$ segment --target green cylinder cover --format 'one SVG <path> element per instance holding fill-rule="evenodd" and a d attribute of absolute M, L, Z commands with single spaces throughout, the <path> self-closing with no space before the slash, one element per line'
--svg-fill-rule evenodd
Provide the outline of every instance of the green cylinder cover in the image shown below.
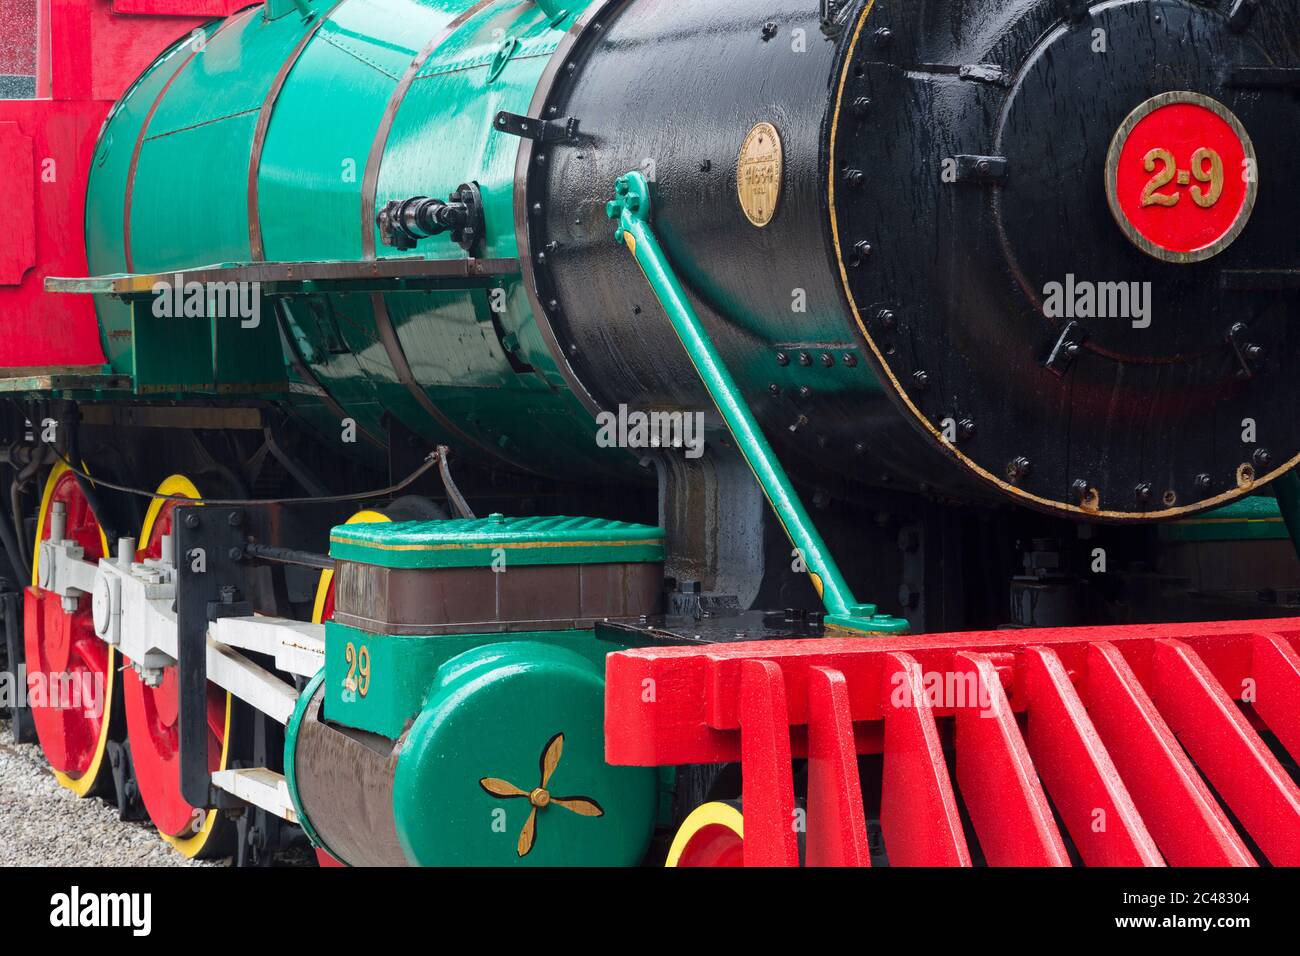
<path fill-rule="evenodd" d="M 454 658 L 442 667 L 425 707 L 408 732 L 397 765 L 394 800 L 398 838 L 409 861 L 416 865 L 541 865 L 627 866 L 640 863 L 649 845 L 656 817 L 657 779 L 653 768 L 611 767 L 603 761 L 604 680 L 599 666 L 573 651 L 538 643 L 519 642 L 484 646 Z M 524 835 L 531 817 L 531 840 Z M 523 795 L 503 795 L 515 788 Z"/>

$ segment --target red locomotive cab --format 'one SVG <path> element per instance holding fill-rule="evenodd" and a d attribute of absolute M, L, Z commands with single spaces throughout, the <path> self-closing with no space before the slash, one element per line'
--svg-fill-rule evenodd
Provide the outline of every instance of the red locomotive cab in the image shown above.
<path fill-rule="evenodd" d="M 170 43 L 212 17 L 227 15 L 237 4 L 229 0 L 0 0 L 0 165 L 7 173 L 0 181 L 0 377 L 18 382 L 67 374 L 102 375 L 104 362 L 92 300 L 44 293 L 45 276 L 86 274 L 84 215 L 86 185 L 99 131 L 110 108 L 131 82 Z"/>

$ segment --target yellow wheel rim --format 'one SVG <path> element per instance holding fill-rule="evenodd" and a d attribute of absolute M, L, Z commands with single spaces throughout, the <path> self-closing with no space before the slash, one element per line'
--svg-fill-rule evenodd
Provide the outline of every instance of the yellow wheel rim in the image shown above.
<path fill-rule="evenodd" d="M 692 841 L 703 831 L 711 827 L 720 827 L 731 832 L 739 840 L 743 842 L 744 830 L 742 810 L 733 804 L 724 802 L 710 802 L 701 805 L 691 812 L 683 822 L 673 839 L 665 865 L 669 867 L 678 867 L 683 854 Z"/>

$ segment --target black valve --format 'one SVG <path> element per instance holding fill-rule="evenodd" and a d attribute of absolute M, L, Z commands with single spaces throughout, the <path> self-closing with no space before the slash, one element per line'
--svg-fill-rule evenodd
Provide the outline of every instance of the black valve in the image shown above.
<path fill-rule="evenodd" d="M 448 233 L 469 255 L 474 256 L 483 238 L 485 227 L 481 194 L 477 183 L 462 184 L 446 201 L 425 197 L 416 197 L 388 202 L 378 213 L 377 220 L 382 243 L 399 250 L 412 250 L 420 240 Z"/>

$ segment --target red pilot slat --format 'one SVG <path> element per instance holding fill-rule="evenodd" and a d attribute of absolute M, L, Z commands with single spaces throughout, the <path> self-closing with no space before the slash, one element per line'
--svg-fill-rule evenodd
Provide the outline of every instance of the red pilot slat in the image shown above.
<path fill-rule="evenodd" d="M 990 865 L 1023 866 L 1069 866 L 1069 858 L 1052 816 L 1051 810 L 993 663 L 985 654 L 959 651 L 954 657 L 954 670 L 965 678 L 964 689 L 967 697 L 956 710 L 957 779 L 985 857 Z"/>
<path fill-rule="evenodd" d="M 870 866 L 853 726 L 846 679 L 841 671 L 813 666 L 808 673 L 808 773 L 806 866 Z"/>
<path fill-rule="evenodd" d="M 1252 674 L 1256 683 L 1253 704 L 1257 713 L 1293 758 L 1300 762 L 1300 654 L 1284 639 L 1277 635 L 1265 634 L 1254 637 L 1253 645 Z"/>
<path fill-rule="evenodd" d="M 740 666 L 739 718 L 741 734 L 742 806 L 745 817 L 745 865 L 750 866 L 798 866 L 799 858 L 795 824 L 789 722 L 783 674 L 779 665 L 771 661 L 745 660 Z"/>
<path fill-rule="evenodd" d="M 882 693 L 885 716 L 881 824 L 890 866 L 972 866 L 935 719 L 924 685 L 922 667 L 909 653 L 887 654 Z"/>
<path fill-rule="evenodd" d="M 1174 866 L 1255 866 L 1255 862 L 1118 648 L 1113 643 L 1103 642 L 1089 645 L 1086 679 L 1081 688 L 1093 724 L 1121 777 L 1126 781 L 1132 800 L 1165 859 Z"/>
<path fill-rule="evenodd" d="M 1203 661 L 1189 646 L 1178 640 L 1163 639 L 1155 642 L 1151 695 L 1176 737 L 1273 865 L 1300 866 L 1300 792 Z"/>
<path fill-rule="evenodd" d="M 1165 866 L 1164 862 L 1062 662 L 1054 650 L 1030 646 L 1025 653 L 1028 694 L 1028 748 L 1038 772 L 1085 864 L 1092 866 Z"/>

